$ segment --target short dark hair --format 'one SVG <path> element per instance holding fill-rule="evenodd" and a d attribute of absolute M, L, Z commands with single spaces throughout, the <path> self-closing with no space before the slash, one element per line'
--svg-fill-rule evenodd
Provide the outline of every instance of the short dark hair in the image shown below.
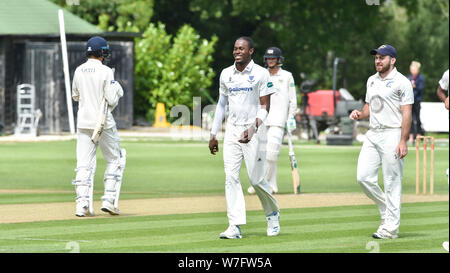
<path fill-rule="evenodd" d="M 254 47 L 254 43 L 252 39 L 250 37 L 246 36 L 241 36 L 243 37 L 240 37 L 235 41 L 240 40 L 244 40 L 248 43 L 249 49 L 255 48 Z"/>
<path fill-rule="evenodd" d="M 86 53 L 87 57 L 94 57 L 98 58 L 103 56 L 102 51 L 103 50 L 96 50 L 98 51 L 94 51 L 88 52 Z"/>

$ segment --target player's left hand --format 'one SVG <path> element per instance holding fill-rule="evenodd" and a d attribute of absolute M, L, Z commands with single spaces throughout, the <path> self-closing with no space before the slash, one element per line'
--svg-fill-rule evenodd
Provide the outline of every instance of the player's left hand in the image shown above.
<path fill-rule="evenodd" d="M 256 127 L 257 126 L 253 125 L 250 127 L 242 133 L 241 137 L 238 141 L 241 143 L 246 143 L 250 142 L 251 139 L 256 131 Z"/>
<path fill-rule="evenodd" d="M 396 154 L 400 160 L 401 159 L 404 158 L 407 154 L 408 153 L 408 149 L 407 145 L 405 141 L 401 140 L 398 145 L 396 149 Z"/>

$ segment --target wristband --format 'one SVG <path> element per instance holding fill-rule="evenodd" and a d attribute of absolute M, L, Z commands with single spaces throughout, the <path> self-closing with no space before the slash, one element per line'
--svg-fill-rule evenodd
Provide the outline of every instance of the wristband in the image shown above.
<path fill-rule="evenodd" d="M 263 123 L 267 117 L 268 113 L 266 109 L 262 108 L 260 108 L 257 113 L 256 119 L 257 118 L 259 118 Z"/>

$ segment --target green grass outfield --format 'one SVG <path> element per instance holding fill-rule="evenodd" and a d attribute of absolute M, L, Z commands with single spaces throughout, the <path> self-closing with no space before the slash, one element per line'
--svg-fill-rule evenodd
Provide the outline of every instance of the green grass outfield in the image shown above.
<path fill-rule="evenodd" d="M 287 209 L 282 210 L 280 236 L 268 238 L 265 234 L 266 222 L 260 211 L 252 211 L 248 213 L 248 224 L 242 227 L 243 240 L 220 240 L 218 236 L 226 226 L 225 213 L 209 213 L 178 215 L 156 216 L 116 217 L 98 219 L 92 218 L 58 221 L 6 224 L 0 225 L 0 252 L 68 252 L 72 251 L 89 252 L 167 252 L 185 253 L 205 252 L 212 253 L 243 252 L 247 253 L 276 252 L 319 253 L 366 253 L 377 251 L 382 253 L 403 252 L 430 252 L 443 253 L 442 242 L 448 239 L 449 215 L 447 202 L 403 204 L 402 223 L 399 239 L 382 241 L 370 237 L 379 221 L 373 206 L 350 206 L 319 208 Z"/>
<path fill-rule="evenodd" d="M 210 195 L 224 194 L 224 175 L 222 152 L 215 156 L 210 155 L 206 142 L 189 142 L 153 141 L 138 142 L 131 141 L 123 141 L 122 146 L 127 149 L 127 165 L 124 176 L 123 192 L 122 199 Z M 75 176 L 74 169 L 76 165 L 75 141 L 64 141 L 60 142 L 24 143 L 0 143 L 0 189 L 30 189 L 67 191 L 67 192 L 38 194 L 34 193 L 0 194 L 0 204 L 73 201 L 74 195 L 71 181 Z M 297 145 L 295 148 L 302 185 L 302 192 L 309 193 L 332 192 L 362 192 L 356 180 L 356 167 L 360 146 Z M 448 142 L 435 147 L 435 193 L 448 193 L 447 177 L 445 173 L 449 163 Z M 292 184 L 287 145 L 282 147 L 278 163 L 278 183 L 280 193 L 292 193 Z M 403 193 L 415 193 L 415 148 L 410 147 L 405 163 L 403 185 Z M 103 188 L 103 173 L 106 165 L 99 151 L 94 187 L 100 197 Z M 240 177 L 245 190 L 250 185 L 244 163 Z M 380 170 L 380 182 L 382 178 Z"/>
<path fill-rule="evenodd" d="M 153 216 L 136 216 L 97 218 L 6 224 L 0 224 L 0 252 L 67 252 L 78 247 L 81 252 L 309 252 L 392 252 L 443 252 L 442 242 L 448 239 L 449 225 L 448 202 L 403 204 L 400 238 L 390 241 L 376 241 L 370 237 L 378 225 L 379 219 L 375 205 L 348 206 L 319 208 L 283 209 L 281 218 L 282 232 L 279 237 L 271 238 L 265 236 L 266 221 L 261 211 L 248 211 L 248 224 L 242 228 L 244 236 L 243 240 L 219 240 L 218 236 L 227 226 L 226 213 L 211 213 Z M 194 142 L 150 141 L 123 141 L 122 146 L 127 149 L 127 164 L 121 198 L 126 199 L 214 195 L 224 195 L 224 177 L 222 151 L 216 156 L 210 155 L 206 142 Z M 75 141 L 33 143 L 0 143 L 0 204 L 14 204 L 64 202 L 74 202 L 75 195 L 71 181 L 75 175 Z M 340 192 L 362 192 L 356 181 L 356 165 L 360 145 L 334 147 L 323 145 L 296 145 L 295 150 L 299 164 L 303 193 Z M 435 192 L 439 194 L 449 193 L 445 171 L 449 165 L 448 143 L 437 143 L 435 153 Z M 287 146 L 283 146 L 279 161 L 278 178 L 280 193 L 292 193 L 292 187 Z M 405 162 L 403 186 L 403 193 L 415 193 L 415 149 L 411 146 Z M 105 166 L 102 156 L 98 152 L 99 158 L 95 180 L 96 200 L 100 198 L 103 187 L 102 179 Z M 250 186 L 244 165 L 241 171 L 242 184 L 245 189 Z M 6 189 L 17 190 L 40 190 L 43 192 L 7 192 Z"/>

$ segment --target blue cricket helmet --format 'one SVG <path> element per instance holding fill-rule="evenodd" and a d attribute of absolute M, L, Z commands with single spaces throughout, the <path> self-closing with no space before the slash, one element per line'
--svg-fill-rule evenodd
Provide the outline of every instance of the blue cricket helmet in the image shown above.
<path fill-rule="evenodd" d="M 103 56 L 104 58 L 108 57 L 109 53 L 110 50 L 106 40 L 103 38 L 99 36 L 94 36 L 89 39 L 86 45 L 86 54 L 88 55 L 92 55 L 96 57 L 99 57 Z"/>

